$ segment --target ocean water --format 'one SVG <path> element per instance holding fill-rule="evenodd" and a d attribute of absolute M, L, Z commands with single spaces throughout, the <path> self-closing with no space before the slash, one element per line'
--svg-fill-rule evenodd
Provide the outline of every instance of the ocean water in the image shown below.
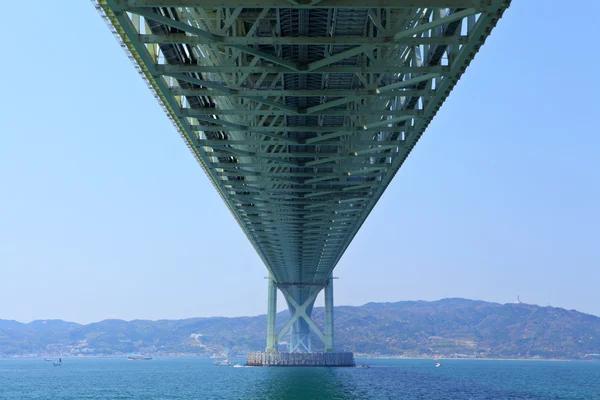
<path fill-rule="evenodd" d="M 356 360 L 371 365 L 370 369 L 348 368 L 269 368 L 259 367 L 237 368 L 212 366 L 211 360 L 198 358 L 178 359 L 156 359 L 149 361 L 129 361 L 122 359 L 81 358 L 64 358 L 62 367 L 53 367 L 52 363 L 39 359 L 0 359 L 0 399 L 70 399 L 74 400 L 93 399 L 399 399 L 425 399 L 429 400 L 478 399 L 502 400 L 515 399 L 600 399 L 600 362 L 501 361 L 471 360 L 442 360 L 439 369 L 432 360 Z"/>

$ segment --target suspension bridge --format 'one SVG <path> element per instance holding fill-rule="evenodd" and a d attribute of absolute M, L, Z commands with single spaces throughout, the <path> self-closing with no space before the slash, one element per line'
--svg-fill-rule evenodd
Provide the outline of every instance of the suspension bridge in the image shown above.
<path fill-rule="evenodd" d="M 257 356 L 260 362 L 279 363 L 278 341 L 289 337 L 288 362 L 298 363 L 297 353 L 313 354 L 316 347 L 326 355 L 313 362 L 340 363 L 335 353 L 333 322 L 333 271 L 351 241 L 508 6 L 511 0 L 95 0 L 96 7 L 159 103 L 264 262 L 269 273 L 266 351 Z M 292 317 L 276 331 L 277 289 L 283 293 Z M 322 290 L 325 298 L 325 327 L 322 331 L 311 318 L 314 301 Z M 315 334 L 323 345 L 312 344 Z"/>

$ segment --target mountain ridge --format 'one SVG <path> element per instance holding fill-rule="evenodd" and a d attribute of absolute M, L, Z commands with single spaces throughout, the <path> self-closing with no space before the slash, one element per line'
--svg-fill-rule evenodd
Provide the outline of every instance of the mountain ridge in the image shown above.
<path fill-rule="evenodd" d="M 388 305 L 430 303 L 438 303 L 457 300 L 466 302 L 479 303 L 502 306 L 517 304 L 524 306 L 531 306 L 539 308 L 545 308 L 558 309 L 577 313 L 599 318 L 597 315 L 576 310 L 577 309 L 567 309 L 563 307 L 543 306 L 531 303 L 526 303 L 522 302 L 518 303 L 513 302 L 503 303 L 490 301 L 469 299 L 457 297 L 450 297 L 437 300 L 404 300 L 393 302 L 368 302 L 358 306 L 350 305 L 343 305 L 335 306 L 335 309 L 342 308 L 362 308 L 371 305 Z M 26 325 L 38 322 L 58 321 L 83 326 L 110 321 L 133 322 L 153 322 L 176 321 L 181 321 L 205 319 L 226 319 L 247 318 L 266 317 L 266 313 L 252 316 L 236 316 L 232 317 L 222 316 L 198 317 L 189 317 L 177 319 L 168 318 L 150 319 L 131 319 L 109 318 L 97 321 L 86 323 L 82 323 L 71 321 L 66 321 L 58 318 L 42 319 L 38 319 L 27 322 L 24 322 L 12 319 L 4 319 L 0 318 L 0 325 L 4 322 L 13 322 L 19 324 Z M 277 312 L 277 317 L 288 313 L 287 309 Z M 324 307 L 314 307 L 315 311 Z"/>
<path fill-rule="evenodd" d="M 435 301 L 370 302 L 360 306 L 335 306 L 335 332 L 338 349 L 372 355 L 490 357 L 530 357 L 578 359 L 592 353 L 600 353 L 600 317 L 561 308 L 521 303 L 498 303 L 458 298 L 448 298 Z M 131 320 L 110 319 L 86 324 L 56 320 L 37 320 L 26 323 L 10 320 L 0 320 L 0 356 L 53 355 L 89 355 L 110 356 L 135 352 L 162 355 L 210 355 L 228 349 L 237 352 L 263 349 L 266 335 L 266 314 L 251 317 L 201 317 L 181 319 Z M 313 319 L 318 326 L 323 327 L 324 311 L 321 306 L 313 310 Z M 282 310 L 277 317 L 278 330 L 282 327 L 290 313 Z M 315 351 L 323 347 L 315 335 L 312 340 Z M 285 336 L 281 350 L 285 350 Z"/>

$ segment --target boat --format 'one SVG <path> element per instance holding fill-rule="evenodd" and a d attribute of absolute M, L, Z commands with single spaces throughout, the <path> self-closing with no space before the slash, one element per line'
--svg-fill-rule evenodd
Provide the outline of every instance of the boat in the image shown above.
<path fill-rule="evenodd" d="M 246 367 L 245 365 L 241 364 L 234 364 L 233 367 L 236 368 L 242 368 Z"/>
<path fill-rule="evenodd" d="M 437 367 L 441 367 L 441 363 L 437 362 L 435 366 L 437 369 Z"/>
<path fill-rule="evenodd" d="M 230 361 L 227 359 L 223 359 L 225 360 L 221 360 L 213 362 L 214 365 L 217 366 L 232 366 L 233 364 L 234 363 Z"/>
<path fill-rule="evenodd" d="M 56 362 L 53 362 L 53 366 L 62 366 L 62 358 L 58 358 L 60 359 Z"/>
<path fill-rule="evenodd" d="M 360 364 L 355 366 L 357 367 L 355 368 L 370 368 L 370 366 L 366 364 Z"/>
<path fill-rule="evenodd" d="M 143 360 L 152 360 L 152 357 L 146 356 L 141 356 L 131 355 L 133 356 L 128 356 L 127 359 L 130 360 L 138 361 Z"/>

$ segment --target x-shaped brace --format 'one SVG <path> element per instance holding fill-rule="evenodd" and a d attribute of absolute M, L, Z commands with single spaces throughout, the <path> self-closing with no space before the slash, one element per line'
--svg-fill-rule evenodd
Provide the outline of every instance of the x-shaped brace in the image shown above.
<path fill-rule="evenodd" d="M 306 313 L 307 307 L 313 303 L 317 296 L 319 292 L 317 291 L 310 295 L 302 305 L 299 305 L 293 298 L 287 290 L 283 289 L 281 290 L 287 295 L 286 300 L 291 304 L 294 309 L 294 313 L 291 317 L 282 328 L 277 335 L 277 340 L 280 341 L 283 336 L 289 331 L 293 323 L 297 321 L 300 318 L 304 319 L 310 327 L 312 331 L 314 331 L 325 344 L 325 336 L 311 319 Z"/>

